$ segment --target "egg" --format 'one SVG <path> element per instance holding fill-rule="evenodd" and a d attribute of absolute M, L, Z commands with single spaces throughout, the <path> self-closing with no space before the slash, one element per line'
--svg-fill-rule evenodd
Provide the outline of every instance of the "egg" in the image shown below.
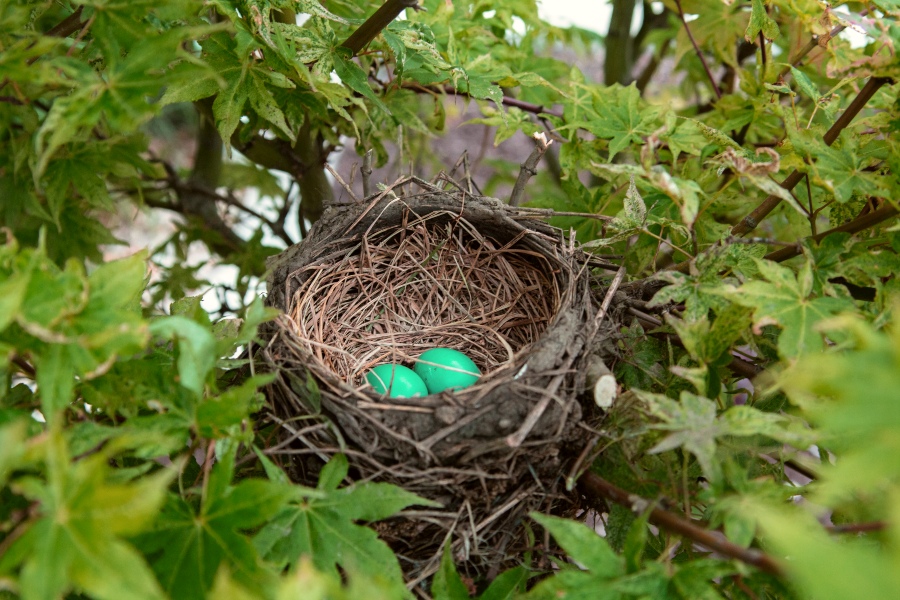
<path fill-rule="evenodd" d="M 447 348 L 433 348 L 423 353 L 418 359 L 414 366 L 414 371 L 424 381 L 429 393 L 434 394 L 446 390 L 450 391 L 463 389 L 472 385 L 479 379 L 481 372 L 472 360 L 462 352 Z"/>
<path fill-rule="evenodd" d="M 366 380 L 377 394 L 386 394 L 394 398 L 407 398 L 428 395 L 428 389 L 420 376 L 410 369 L 401 365 L 383 364 L 375 367 L 367 373 Z"/>

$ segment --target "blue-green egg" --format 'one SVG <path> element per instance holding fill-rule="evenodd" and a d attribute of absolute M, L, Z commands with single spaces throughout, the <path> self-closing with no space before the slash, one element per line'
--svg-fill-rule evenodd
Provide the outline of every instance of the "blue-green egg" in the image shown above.
<path fill-rule="evenodd" d="M 446 390 L 452 391 L 464 389 L 476 383 L 481 375 L 480 371 L 473 361 L 463 353 L 449 348 L 433 348 L 423 353 L 418 359 L 414 366 L 414 371 L 424 381 L 429 393 L 434 394 Z"/>
<path fill-rule="evenodd" d="M 383 364 L 375 367 L 367 373 L 366 380 L 377 394 L 386 394 L 394 398 L 407 398 L 428 395 L 428 389 L 420 376 L 410 369 L 401 365 Z"/>

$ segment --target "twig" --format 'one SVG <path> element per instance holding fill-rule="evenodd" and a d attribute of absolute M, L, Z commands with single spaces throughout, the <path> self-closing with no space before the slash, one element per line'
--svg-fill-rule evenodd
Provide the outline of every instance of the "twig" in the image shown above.
<path fill-rule="evenodd" d="M 650 522 L 662 528 L 685 537 L 702 546 L 731 558 L 739 560 L 772 575 L 781 576 L 783 571 L 779 564 L 769 555 L 754 549 L 743 548 L 729 541 L 720 534 L 705 529 L 680 516 L 659 508 L 651 508 L 649 518 Z M 636 494 L 631 494 L 589 471 L 582 475 L 579 481 L 579 486 L 584 493 L 609 500 L 628 508 L 637 514 L 642 514 L 652 503 Z"/>
<path fill-rule="evenodd" d="M 501 105 L 516 108 L 537 115 L 545 115 L 562 119 L 564 115 L 560 112 L 547 109 L 542 105 L 538 105 L 507 96 L 502 96 Z M 437 86 L 425 86 L 414 83 L 404 83 L 401 88 L 411 90 L 419 93 L 440 94 L 464 96 L 469 97 L 467 92 L 460 91 L 449 85 L 439 87 Z"/>
<path fill-rule="evenodd" d="M 359 202 L 360 200 L 355 194 L 352 189 L 343 179 L 337 171 L 331 167 L 331 165 L 326 162 L 324 165 L 325 169 L 329 171 L 335 178 L 342 187 L 350 196 L 355 202 Z"/>
<path fill-rule="evenodd" d="M 83 10 L 83 6 L 79 6 L 75 11 L 58 24 L 47 31 L 44 35 L 50 37 L 57 37 L 64 38 L 79 30 L 84 24 L 80 18 Z M 38 60 L 41 56 L 34 56 L 25 63 L 31 65 Z M 9 79 L 4 78 L 0 86 L 0 91 L 9 83 Z M 34 46 L 33 42 L 30 47 Z"/>
<path fill-rule="evenodd" d="M 735 374 L 748 379 L 752 379 L 761 373 L 763 369 L 755 364 L 745 360 L 737 356 L 732 353 L 732 361 L 726 366 Z M 643 326 L 659 327 L 663 326 L 663 321 L 653 316 L 629 306 L 626 311 L 644 322 Z M 663 332 L 656 334 L 650 334 L 666 339 L 683 348 L 683 343 L 676 335 Z"/>
<path fill-rule="evenodd" d="M 536 169 L 537 165 L 548 148 L 552 144 L 552 140 L 548 140 L 546 136 L 542 131 L 534 134 L 535 147 L 525 162 L 520 165 L 520 171 L 516 182 L 510 196 L 509 203 L 510 206 L 520 206 L 523 200 L 525 187 L 529 179 L 537 173 Z"/>
<path fill-rule="evenodd" d="M 46 32 L 45 35 L 55 37 L 67 37 L 82 27 L 83 23 L 80 18 L 83 10 L 83 6 L 79 6 L 74 12 L 58 24 Z"/>
<path fill-rule="evenodd" d="M 881 531 L 887 528 L 888 524 L 882 520 L 873 522 L 850 524 L 833 525 L 827 528 L 827 532 L 836 534 L 853 533 L 861 533 L 866 532 Z"/>
<path fill-rule="evenodd" d="M 384 4 L 349 36 L 342 46 L 348 48 L 356 55 L 404 10 L 409 7 L 420 11 L 417 0 L 387 0 Z"/>
<path fill-rule="evenodd" d="M 886 78 L 872 77 L 823 137 L 824 142 L 830 146 L 878 90 L 890 80 Z M 751 231 L 773 210 L 779 205 L 782 199 L 773 194 L 769 196 L 755 209 L 732 228 L 731 235 L 741 236 Z M 780 185 L 789 192 L 802 180 L 803 174 L 795 169 Z"/>
<path fill-rule="evenodd" d="M 784 460 L 785 467 L 786 466 L 807 478 L 811 480 L 815 480 L 818 479 L 818 475 L 813 471 L 809 468 L 803 465 L 792 459 Z"/>
<path fill-rule="evenodd" d="M 711 84 L 714 92 L 717 98 L 721 99 L 722 95 L 717 83 L 707 62 L 695 39 L 685 18 L 684 12 L 680 0 L 675 0 L 677 10 L 680 18 L 684 26 L 687 35 L 697 55 L 701 62 Z"/>
<path fill-rule="evenodd" d="M 366 198 L 372 193 L 370 179 L 373 170 L 372 165 L 373 149 L 368 149 L 364 154 L 361 170 L 363 193 L 363 197 Z"/>
<path fill-rule="evenodd" d="M 846 25 L 837 25 L 826 36 L 819 36 L 813 35 L 807 43 L 790 60 L 789 64 L 784 67 L 780 72 L 778 78 L 780 80 L 784 78 L 791 70 L 791 66 L 796 66 L 814 49 L 819 46 L 822 46 L 829 41 L 834 38 L 846 29 Z M 858 14 L 862 17 L 866 16 L 870 10 L 866 8 Z"/>
<path fill-rule="evenodd" d="M 892 204 L 886 204 L 876 210 L 861 216 L 845 224 L 805 239 L 819 242 L 830 234 L 843 232 L 852 234 L 865 230 L 900 214 L 900 210 Z M 798 243 L 770 253 L 764 257 L 768 260 L 779 262 L 795 257 L 802 253 L 801 245 Z"/>

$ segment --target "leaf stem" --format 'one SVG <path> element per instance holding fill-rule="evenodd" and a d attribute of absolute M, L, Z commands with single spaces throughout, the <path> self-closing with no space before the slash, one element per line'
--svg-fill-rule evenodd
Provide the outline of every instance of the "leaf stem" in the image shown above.
<path fill-rule="evenodd" d="M 719 533 L 707 530 L 682 517 L 662 509 L 654 507 L 650 512 L 649 521 L 662 528 L 685 537 L 702 546 L 721 554 L 753 566 L 767 573 L 777 576 L 784 575 L 781 566 L 770 556 L 760 551 L 741 547 L 729 541 Z M 650 501 L 621 489 L 592 472 L 586 472 L 579 480 L 579 487 L 588 495 L 605 498 L 630 509 L 639 515 L 651 505 Z"/>

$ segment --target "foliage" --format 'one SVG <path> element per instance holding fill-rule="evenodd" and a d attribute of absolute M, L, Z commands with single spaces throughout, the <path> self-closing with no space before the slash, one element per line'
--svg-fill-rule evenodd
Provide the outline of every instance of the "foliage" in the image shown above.
<path fill-rule="evenodd" d="M 485 189 L 506 193 L 526 135 L 547 130 L 555 141 L 526 193 L 532 204 L 566 214 L 553 219 L 592 251 L 621 256 L 628 273 L 629 316 L 618 335 L 620 396 L 601 423 L 600 454 L 590 471 L 632 494 L 595 515 L 602 537 L 579 521 L 536 514 L 524 526 L 543 533 L 517 566 L 488 582 L 461 576 L 449 543 L 437 574 L 416 591 L 438 598 L 882 598 L 900 594 L 900 330 L 893 318 L 900 304 L 900 233 L 896 220 L 900 190 L 900 8 L 895 0 L 830 5 L 806 0 L 669 0 L 644 4 L 638 33 L 631 31 L 635 2 L 616 2 L 609 36 L 546 24 L 533 0 L 464 3 L 431 0 L 386 25 L 356 54 L 343 43 L 377 7 L 375 2 L 299 0 L 0 0 L 0 361 L 0 587 L 5 598 L 408 598 L 399 559 L 368 524 L 431 501 L 379 482 L 345 486 L 348 465 L 339 457 L 323 468 L 316 490 L 291 484 L 266 449 L 271 431 L 257 420 L 267 377 L 252 374 L 247 357 L 260 325 L 276 316 L 258 298 L 267 257 L 297 240 L 334 196 L 323 165 L 338 152 L 373 153 L 375 166 L 418 160 L 419 171 L 445 169 L 420 149 L 486 125 L 497 147 Z M 679 518 L 722 533 L 732 544 L 714 556 L 695 536 L 665 526 Z M 581 68 L 598 58 L 602 41 L 611 59 L 607 83 L 595 81 Z M 458 126 L 460 105 L 479 113 Z M 775 561 L 754 562 L 763 551 Z"/>

